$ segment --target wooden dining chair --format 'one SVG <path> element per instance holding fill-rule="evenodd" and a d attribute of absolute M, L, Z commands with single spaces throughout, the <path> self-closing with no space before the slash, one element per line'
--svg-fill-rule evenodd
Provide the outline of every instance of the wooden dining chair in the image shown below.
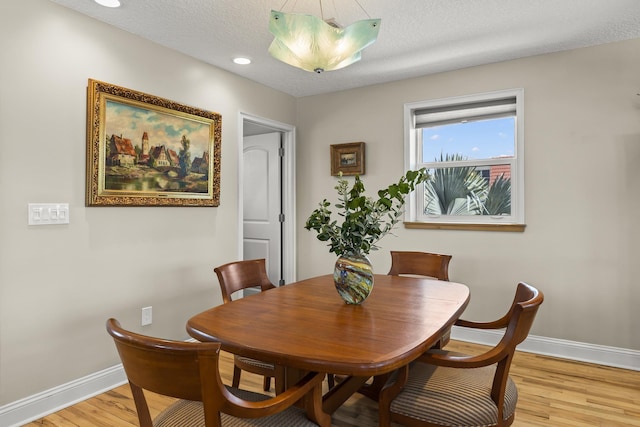
<path fill-rule="evenodd" d="M 214 269 L 219 281 L 224 304 L 231 302 L 235 293 L 249 288 L 258 287 L 263 291 L 275 288 L 268 277 L 266 270 L 266 264 L 265 259 L 255 259 L 238 261 L 225 264 Z M 274 378 L 276 395 L 285 389 L 284 369 L 273 364 L 234 354 L 234 370 L 232 383 L 233 387 L 239 387 L 240 378 L 242 370 L 263 376 L 263 390 L 268 391 L 271 387 L 271 378 Z"/>
<path fill-rule="evenodd" d="M 392 262 L 388 275 L 414 275 L 430 277 L 445 281 L 449 281 L 448 268 L 452 256 L 450 255 L 415 251 L 390 251 Z M 434 346 L 436 348 L 443 348 L 450 340 L 450 328 L 442 336 Z"/>
<path fill-rule="evenodd" d="M 430 350 L 413 363 L 399 369 L 396 382 L 389 382 L 379 395 L 379 426 L 386 427 L 393 421 L 408 426 L 457 426 L 464 427 L 497 426 L 508 426 L 513 423 L 518 395 L 516 385 L 508 375 L 516 347 L 527 337 L 539 307 L 543 301 L 543 293 L 528 284 L 519 283 L 510 310 L 497 321 L 481 323 L 462 320 L 456 322 L 457 326 L 482 329 L 506 329 L 500 343 L 483 354 L 472 356 L 436 349 Z"/>
<path fill-rule="evenodd" d="M 293 405 L 304 398 L 305 407 L 311 408 L 311 402 L 321 406 L 321 390 L 324 374 L 310 373 L 286 391 L 275 397 L 228 387 L 223 384 L 219 371 L 219 353 L 221 344 L 214 342 L 203 343 L 165 340 L 142 335 L 123 329 L 116 319 L 108 319 L 106 326 L 108 333 L 113 337 L 131 388 L 140 426 L 145 427 L 173 427 L 266 426 L 270 427 L 290 425 L 301 426 L 318 426 L 309 420 L 304 409 Z M 179 399 L 152 420 L 145 396 L 145 390 Z M 321 413 L 315 413 L 323 425 L 330 426 L 330 417 Z"/>

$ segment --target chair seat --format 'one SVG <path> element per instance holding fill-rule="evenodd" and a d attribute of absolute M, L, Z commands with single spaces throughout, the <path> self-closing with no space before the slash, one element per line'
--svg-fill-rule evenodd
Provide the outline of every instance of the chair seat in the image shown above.
<path fill-rule="evenodd" d="M 492 384 L 495 372 L 495 365 L 479 368 L 462 369 L 456 368 L 438 367 L 418 362 L 411 365 L 409 372 L 409 379 L 403 390 L 391 403 L 391 412 L 397 413 L 430 423 L 445 426 L 472 427 L 488 427 L 497 425 L 497 409 L 490 396 Z M 516 387 L 513 381 L 509 377 L 506 389 L 504 415 L 505 420 L 514 415 L 518 396 Z M 457 354 L 452 352 L 444 352 L 453 355 Z"/>
<path fill-rule="evenodd" d="M 261 361 L 254 359 L 242 356 L 237 356 L 236 354 L 235 359 L 236 361 L 246 365 L 248 365 L 265 370 L 274 370 L 274 364 L 266 362 Z"/>
<path fill-rule="evenodd" d="M 224 427 L 250 427 L 254 426 L 267 427 L 317 427 L 317 424 L 309 420 L 302 409 L 295 407 L 291 407 L 286 410 L 266 417 L 253 419 L 235 417 L 221 412 L 221 422 Z M 202 402 L 184 400 L 180 400 L 167 408 L 158 415 L 153 423 L 154 427 L 205 427 L 203 406 Z M 229 387 L 228 389 L 236 396 L 249 401 L 262 401 L 270 398 L 270 396 Z"/>

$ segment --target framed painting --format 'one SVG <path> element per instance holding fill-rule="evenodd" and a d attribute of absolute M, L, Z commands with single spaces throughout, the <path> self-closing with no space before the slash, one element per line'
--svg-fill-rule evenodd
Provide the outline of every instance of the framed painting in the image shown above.
<path fill-rule="evenodd" d="M 219 206 L 220 187 L 221 135 L 221 115 L 89 78 L 88 90 L 87 129 L 87 163 L 86 206 Z"/>
<path fill-rule="evenodd" d="M 336 176 L 342 173 L 342 175 L 363 175 L 365 172 L 365 142 L 352 142 L 354 143 L 336 144 L 330 146 L 331 160 L 331 175 Z"/>

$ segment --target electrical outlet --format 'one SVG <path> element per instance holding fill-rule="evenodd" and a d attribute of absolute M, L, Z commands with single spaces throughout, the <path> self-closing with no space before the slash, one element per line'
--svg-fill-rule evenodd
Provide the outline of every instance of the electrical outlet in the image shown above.
<path fill-rule="evenodd" d="M 152 306 L 147 306 L 149 307 L 144 307 L 142 308 L 141 319 L 141 326 L 145 326 L 153 324 L 152 323 Z"/>

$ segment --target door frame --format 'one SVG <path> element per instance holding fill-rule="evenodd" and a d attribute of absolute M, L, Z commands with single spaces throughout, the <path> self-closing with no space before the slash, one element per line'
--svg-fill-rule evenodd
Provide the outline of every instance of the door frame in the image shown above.
<path fill-rule="evenodd" d="M 282 134 L 282 145 L 285 153 L 282 159 L 282 188 L 281 192 L 283 212 L 285 219 L 283 224 L 282 251 L 282 263 L 283 267 L 282 276 L 286 283 L 291 283 L 297 281 L 296 213 L 295 209 L 296 203 L 295 196 L 296 192 L 295 179 L 295 161 L 296 131 L 294 126 L 246 113 L 240 112 L 238 121 L 239 125 L 238 160 L 238 216 L 240 223 L 243 216 L 243 176 L 244 166 L 243 162 L 244 130 L 245 122 L 257 124 Z M 241 222 L 238 228 L 238 259 L 243 259 L 243 228 Z"/>

